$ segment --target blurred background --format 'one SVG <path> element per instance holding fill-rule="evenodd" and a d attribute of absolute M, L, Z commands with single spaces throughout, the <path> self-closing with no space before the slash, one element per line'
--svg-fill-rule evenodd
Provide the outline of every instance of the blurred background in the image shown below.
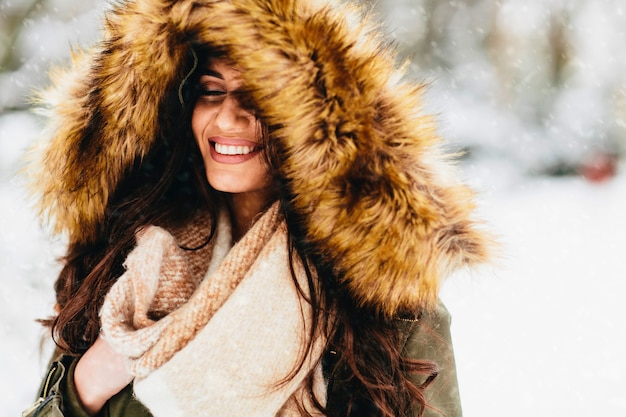
<path fill-rule="evenodd" d="M 626 415 L 626 258 L 624 237 L 626 233 L 626 180 L 623 170 L 626 142 L 626 3 L 622 0 L 383 0 L 366 3 L 383 23 L 398 46 L 401 59 L 410 59 L 409 76 L 429 84 L 425 107 L 438 118 L 441 132 L 453 150 L 463 151 L 458 171 L 478 192 L 479 212 L 502 242 L 502 255 L 494 266 L 471 272 L 463 271 L 446 281 L 441 294 L 453 316 L 453 335 L 465 416 L 577 416 Z M 0 352 L 5 360 L 0 381 L 0 401 L 7 416 L 16 415 L 32 401 L 50 352 L 50 344 L 40 343 L 42 332 L 34 320 L 51 313 L 54 300 L 52 286 L 59 267 L 55 259 L 63 253 L 63 239 L 51 236 L 36 219 L 17 171 L 24 165 L 24 150 L 39 136 L 42 126 L 29 101 L 33 91 L 46 85 L 50 65 L 66 65 L 73 49 L 87 46 L 98 40 L 102 11 L 110 5 L 105 0 L 0 0 L 0 315 Z"/>

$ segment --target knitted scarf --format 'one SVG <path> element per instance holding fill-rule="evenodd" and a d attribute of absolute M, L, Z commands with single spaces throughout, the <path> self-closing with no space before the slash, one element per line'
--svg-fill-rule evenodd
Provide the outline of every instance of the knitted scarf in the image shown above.
<path fill-rule="evenodd" d="M 216 235 L 205 252 L 210 258 L 204 279 L 198 280 L 188 256 L 171 233 L 157 226 L 150 226 L 138 233 L 136 246 L 125 261 L 126 270 L 106 296 L 101 312 L 103 335 L 114 349 L 126 356 L 130 374 L 135 376 L 134 390 L 137 397 L 156 416 L 214 415 L 219 416 L 299 416 L 300 405 L 313 412 L 311 397 L 304 387 L 304 377 L 315 368 L 314 388 L 316 397 L 323 405 L 326 396 L 320 362 L 323 346 L 323 337 L 316 337 L 311 350 L 307 351 L 312 310 L 294 284 L 289 264 L 286 226 L 276 203 L 256 222 L 245 236 L 231 248 L 228 214 L 220 213 Z M 294 260 L 294 269 L 301 288 L 306 291 L 308 287 L 302 265 Z M 303 367 L 294 372 L 303 354 L 305 359 Z"/>

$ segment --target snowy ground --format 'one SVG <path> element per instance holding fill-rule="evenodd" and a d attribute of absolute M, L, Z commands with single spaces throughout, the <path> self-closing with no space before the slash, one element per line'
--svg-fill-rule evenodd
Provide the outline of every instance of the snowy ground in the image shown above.
<path fill-rule="evenodd" d="M 466 170 L 466 174 L 481 191 L 481 211 L 503 241 L 502 256 L 498 266 L 469 274 L 461 273 L 449 280 L 443 290 L 443 297 L 453 316 L 453 331 L 465 417 L 568 416 L 582 417 L 606 415 L 626 417 L 626 301 L 626 258 L 624 239 L 626 232 L 626 176 L 622 175 L 605 184 L 595 185 L 578 178 L 550 179 L 524 179 L 505 174 L 506 169 L 485 165 Z M 0 377 L 1 415 L 15 416 L 33 400 L 51 346 L 40 346 L 41 329 L 33 320 L 48 315 L 52 308 L 52 285 L 57 269 L 53 259 L 60 254 L 60 243 L 48 240 L 25 203 L 19 182 L 11 177 L 22 146 L 10 147 L 8 139 L 13 131 L 27 136 L 35 134 L 33 130 L 23 131 L 32 121 L 25 114 L 0 117 L 3 153 L 0 157 L 0 274 L 3 282 L 0 288 L 0 352 L 4 360 Z"/>
<path fill-rule="evenodd" d="M 458 276 L 448 281 L 442 295 L 453 316 L 453 332 L 465 417 L 494 416 L 626 416 L 626 302 L 626 255 L 624 237 L 626 233 L 626 175 L 607 183 L 596 186 L 577 178 L 523 181 L 508 190 L 493 189 L 485 196 L 484 214 L 503 237 L 503 258 L 498 268 L 469 276 Z"/>

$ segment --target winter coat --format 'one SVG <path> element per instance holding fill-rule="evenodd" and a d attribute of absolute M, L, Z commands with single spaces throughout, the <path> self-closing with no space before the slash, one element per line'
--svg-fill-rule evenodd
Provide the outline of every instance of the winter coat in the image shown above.
<path fill-rule="evenodd" d="M 406 311 L 431 311 L 435 318 L 433 326 L 441 332 L 443 352 L 430 349 L 422 325 L 402 323 L 407 335 L 406 354 L 420 360 L 434 355 L 445 371 L 436 379 L 442 388 L 430 390 L 447 398 L 458 408 L 458 403 L 447 315 L 437 308 L 439 285 L 454 269 L 487 261 L 489 240 L 473 217 L 473 192 L 456 179 L 431 117 L 421 112 L 423 85 L 406 80 L 390 46 L 376 26 L 358 8 L 329 0 L 137 0 L 117 3 L 108 12 L 102 41 L 89 50 L 74 52 L 72 67 L 53 73 L 53 86 L 41 96 L 50 121 L 31 170 L 42 214 L 50 218 L 56 231 L 65 233 L 70 244 L 91 242 L 105 217 L 106 206 L 126 173 L 150 153 L 169 132 L 161 111 L 169 93 L 178 91 L 181 103 L 185 101 L 182 87 L 191 67 L 194 50 L 217 47 L 241 70 L 241 78 L 261 120 L 267 126 L 281 158 L 278 169 L 284 185 L 286 210 L 299 220 L 309 252 L 340 276 L 357 304 L 371 308 L 391 319 Z M 333 384 L 330 396 L 340 395 L 341 387 Z M 120 401 L 128 401 L 129 393 L 120 393 Z M 452 410 L 443 403 L 435 402 L 442 410 Z"/>
<path fill-rule="evenodd" d="M 436 311 L 430 313 L 417 320 L 396 320 L 401 330 L 404 342 L 403 354 L 406 358 L 433 360 L 439 367 L 440 371 L 435 381 L 426 391 L 429 405 L 433 408 L 426 410 L 424 417 L 434 417 L 444 415 L 448 417 L 461 417 L 462 415 L 450 329 L 450 315 L 442 303 L 438 302 Z M 98 415 L 104 417 L 151 417 L 150 412 L 138 401 L 133 397 L 131 384 L 108 401 Z M 73 372 L 79 357 L 73 357 L 70 363 L 67 374 L 61 385 L 66 415 L 70 417 L 89 417 L 88 413 L 82 408 L 73 381 Z M 345 387 L 342 381 L 330 379 L 328 383 L 329 390 L 327 404 L 335 409 L 338 416 L 347 401 Z M 408 417 L 418 416 L 419 409 L 416 407 Z M 367 414 L 356 411 L 352 415 L 358 416 Z"/>

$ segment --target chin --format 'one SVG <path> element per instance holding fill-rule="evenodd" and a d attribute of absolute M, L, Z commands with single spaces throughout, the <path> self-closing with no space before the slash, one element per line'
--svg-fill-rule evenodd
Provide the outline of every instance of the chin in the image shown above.
<path fill-rule="evenodd" d="M 258 188 L 247 184 L 242 184 L 240 180 L 232 181 L 226 181 L 218 179 L 209 179 L 209 183 L 211 187 L 217 191 L 221 192 L 234 194 L 245 193 L 254 191 Z"/>

